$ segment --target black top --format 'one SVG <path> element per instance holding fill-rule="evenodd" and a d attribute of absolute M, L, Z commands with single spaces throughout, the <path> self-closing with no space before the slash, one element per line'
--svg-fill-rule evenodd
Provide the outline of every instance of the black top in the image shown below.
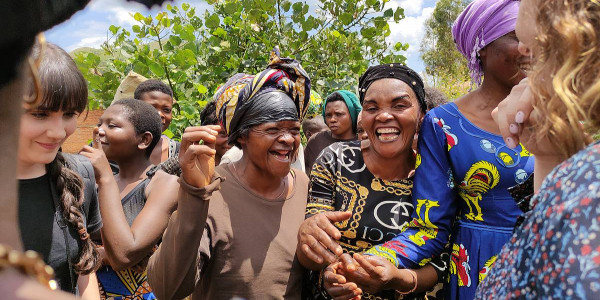
<path fill-rule="evenodd" d="M 315 134 L 309 139 L 306 146 L 304 151 L 305 169 L 307 174 L 310 174 L 312 168 L 317 159 L 323 150 L 330 145 L 337 142 L 344 142 L 349 141 L 356 140 L 356 136 L 349 140 L 343 140 L 334 138 L 329 130 L 327 130 Z"/>
<path fill-rule="evenodd" d="M 126 195 L 121 199 L 123 210 L 129 225 L 131 226 L 136 217 L 137 217 L 144 207 L 147 200 L 146 193 L 146 188 L 154 174 L 158 170 L 158 166 L 154 166 L 145 174 L 148 176 L 139 183 Z"/>
<path fill-rule="evenodd" d="M 21 235 L 25 250 L 34 250 L 42 256 L 46 264 L 50 265 L 54 270 L 58 285 L 62 290 L 75 294 L 78 275 L 74 272 L 69 274 L 73 264 L 79 261 L 79 254 L 82 245 L 76 228 L 64 220 L 60 211 L 56 212 L 53 196 L 59 201 L 60 195 L 56 194 L 52 188 L 49 173 L 38 178 L 19 180 L 19 223 Z M 89 188 L 93 185 L 84 177 L 86 188 L 85 198 L 82 209 L 88 233 L 92 234 L 99 230 L 102 226 L 96 191 Z M 71 263 L 67 262 L 69 257 Z"/>
<path fill-rule="evenodd" d="M 333 224 L 338 228 L 342 235 L 338 242 L 345 252 L 354 253 L 361 253 L 372 247 L 390 240 L 400 233 L 403 226 L 410 221 L 413 208 L 411 190 L 413 186 L 413 178 L 401 180 L 389 181 L 375 177 L 369 170 L 364 162 L 359 141 L 335 143 L 323 150 L 313 166 L 310 176 L 309 199 L 306 211 L 306 217 L 325 211 L 352 211 L 351 219 Z M 442 258 L 438 257 L 431 262 L 441 278 L 447 268 Z M 384 291 L 373 295 L 366 294 L 365 298 L 375 297 L 379 299 L 395 299 L 395 291 Z M 313 275 L 311 279 L 314 290 L 323 292 L 319 280 L 319 276 Z M 404 299 L 424 299 L 424 294 L 411 294 Z"/>

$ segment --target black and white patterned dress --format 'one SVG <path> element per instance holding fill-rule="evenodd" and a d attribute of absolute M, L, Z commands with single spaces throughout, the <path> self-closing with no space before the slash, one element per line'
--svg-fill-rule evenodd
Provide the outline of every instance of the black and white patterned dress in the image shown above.
<path fill-rule="evenodd" d="M 384 180 L 376 177 L 369 171 L 364 162 L 359 141 L 334 143 L 323 150 L 314 165 L 310 173 L 309 199 L 306 211 L 306 218 L 325 211 L 352 211 L 352 216 L 348 220 L 333 224 L 340 230 L 342 237 L 338 242 L 345 252 L 352 253 L 361 253 L 374 246 L 390 240 L 400 233 L 404 225 L 411 220 L 410 216 L 414 208 L 412 204 L 411 191 L 413 184 L 412 178 L 393 181 Z M 318 298 L 314 294 L 323 294 L 319 274 L 313 271 L 308 284 L 312 286 L 313 298 Z M 372 295 L 363 295 L 363 299 L 396 299 L 399 295 L 392 291 L 385 291 Z M 429 263 L 438 271 L 441 279 L 445 273 L 447 258 L 438 257 Z M 424 294 L 411 294 L 404 299 L 424 299 Z"/>

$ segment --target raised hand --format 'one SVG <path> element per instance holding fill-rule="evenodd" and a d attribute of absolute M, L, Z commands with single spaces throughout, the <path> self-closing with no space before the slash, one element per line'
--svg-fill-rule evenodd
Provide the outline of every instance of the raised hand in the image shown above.
<path fill-rule="evenodd" d="M 323 286 L 327 293 L 335 300 L 347 300 L 360 299 L 362 294 L 362 290 L 353 282 L 347 282 L 345 277 L 337 272 L 342 270 L 342 266 L 340 262 L 335 263 L 331 264 L 325 269 L 323 276 Z"/>
<path fill-rule="evenodd" d="M 93 133 L 92 145 L 91 147 L 87 145 L 83 146 L 79 153 L 80 154 L 86 157 L 91 161 L 94 171 L 96 182 L 100 184 L 104 180 L 114 180 L 114 177 L 108 161 L 102 147 L 100 140 L 102 134 L 102 130 L 95 126 Z"/>
<path fill-rule="evenodd" d="M 182 138 L 179 156 L 179 161 L 182 172 L 181 178 L 187 183 L 198 188 L 204 187 L 209 184 L 214 173 L 215 163 L 215 147 L 216 137 L 220 129 L 220 125 L 210 125 L 206 126 L 190 127 L 186 128 Z"/>
<path fill-rule="evenodd" d="M 344 212 L 336 211 L 334 212 L 322 212 L 308 218 L 301 224 L 298 235 L 298 241 L 302 252 L 306 257 L 316 264 L 333 263 L 337 261 L 337 258 L 343 254 L 343 248 L 335 241 L 341 239 L 341 234 L 337 228 L 332 223 L 338 222 L 351 218 L 351 212 Z"/>

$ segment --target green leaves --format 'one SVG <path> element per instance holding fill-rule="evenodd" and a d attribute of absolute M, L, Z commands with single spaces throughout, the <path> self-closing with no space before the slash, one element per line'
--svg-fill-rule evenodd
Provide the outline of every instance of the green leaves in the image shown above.
<path fill-rule="evenodd" d="M 362 28 L 361 31 L 360 30 L 362 36 L 366 38 L 370 38 L 374 37 L 377 33 L 377 29 L 373 28 Z"/>
<path fill-rule="evenodd" d="M 220 25 L 220 21 L 219 17 L 216 13 L 208 16 L 205 21 L 205 25 L 209 28 L 214 28 L 219 26 Z"/>
<path fill-rule="evenodd" d="M 391 18 L 394 14 L 394 12 L 392 8 L 388 8 L 390 9 L 385 10 L 383 15 L 385 19 L 386 18 Z"/>
<path fill-rule="evenodd" d="M 203 85 L 199 83 L 196 86 L 197 91 L 201 94 L 203 94 L 207 93 L 208 89 Z"/>
<path fill-rule="evenodd" d="M 113 35 L 116 35 L 120 27 L 114 25 L 110 25 L 109 30 Z"/>
<path fill-rule="evenodd" d="M 197 63 L 195 56 L 192 50 L 188 49 L 183 49 L 183 50 L 176 52 L 176 53 L 173 58 L 174 58 L 174 63 L 184 68 L 188 68 L 193 65 Z"/>
<path fill-rule="evenodd" d="M 151 62 L 149 62 L 148 66 L 149 68 L 156 77 L 160 78 L 164 76 L 165 74 L 164 68 L 158 63 L 153 61 Z"/>
<path fill-rule="evenodd" d="M 206 0 L 212 8 L 197 15 L 195 7 L 185 3 L 175 6 L 167 3 L 165 11 L 147 17 L 138 12 L 131 15 L 136 22 L 129 31 L 113 25 L 108 28 L 110 38 L 98 52 L 78 53 L 75 57 L 78 66 L 87 80 L 91 107 L 105 107 L 109 105 L 119 84 L 131 70 L 145 77 L 164 80 L 173 88 L 176 100 L 172 124 L 165 134 L 179 138 L 186 126 L 199 124 L 199 111 L 212 98 L 212 93 L 232 75 L 240 72 L 254 74 L 264 70 L 268 62 L 269 51 L 278 44 L 284 56 L 292 57 L 299 60 L 312 78 L 313 90 L 325 96 L 337 89 L 355 90 L 358 78 L 371 63 L 387 61 L 402 62 L 406 59 L 394 52 L 406 50 L 407 45 L 401 43 L 391 44 L 385 39 L 390 33 L 388 22 L 392 20 L 397 21 L 403 17 L 403 9 L 383 9 L 386 0 L 320 0 L 318 7 L 310 7 L 307 0 Z"/>
<path fill-rule="evenodd" d="M 343 25 L 348 25 L 352 22 L 353 18 L 352 14 L 348 13 L 342 13 L 339 17 L 342 22 Z"/>
<path fill-rule="evenodd" d="M 228 2 L 230 3 L 226 3 L 223 7 L 225 14 L 230 15 L 231 15 L 237 12 L 238 9 L 236 4 L 233 2 Z"/>
<path fill-rule="evenodd" d="M 404 14 L 404 9 L 402 7 L 398 7 L 394 13 L 394 20 L 396 23 L 403 19 L 405 15 Z"/>

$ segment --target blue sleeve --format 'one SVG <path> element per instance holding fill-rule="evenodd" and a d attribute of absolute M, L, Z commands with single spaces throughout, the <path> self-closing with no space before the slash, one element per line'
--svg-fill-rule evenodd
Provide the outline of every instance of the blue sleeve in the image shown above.
<path fill-rule="evenodd" d="M 412 219 L 399 235 L 384 244 L 376 246 L 368 250 L 367 254 L 382 256 L 397 266 L 407 268 L 413 268 L 424 265 L 442 253 L 448 241 L 452 225 L 457 213 L 456 193 L 454 189 L 454 181 L 448 155 L 448 139 L 442 127 L 443 123 L 437 119 L 433 111 L 427 114 L 423 121 L 419 136 L 418 147 L 417 164 L 412 195 L 414 210 L 411 217 Z M 453 135 L 452 145 L 458 140 Z"/>

